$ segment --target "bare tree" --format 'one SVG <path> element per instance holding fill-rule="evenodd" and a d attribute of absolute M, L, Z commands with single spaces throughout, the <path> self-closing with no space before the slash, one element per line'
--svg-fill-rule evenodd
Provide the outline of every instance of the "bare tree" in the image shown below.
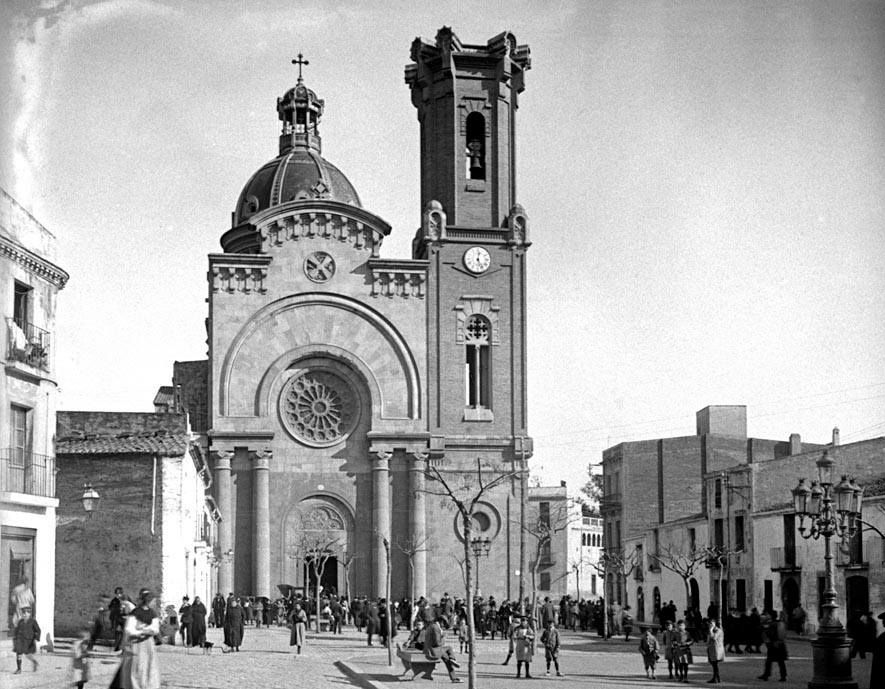
<path fill-rule="evenodd" d="M 608 612 L 613 602 L 614 592 L 608 591 L 608 574 L 615 574 L 619 576 L 619 581 L 625 581 L 642 564 L 638 549 L 604 549 L 598 561 L 591 562 L 591 566 L 600 574 L 603 582 L 603 600 L 604 604 L 603 619 L 604 638 L 608 638 L 611 633 L 608 618 Z M 624 586 L 624 605 L 628 604 L 627 590 Z"/>
<path fill-rule="evenodd" d="M 339 542 L 339 538 L 324 531 L 303 531 L 297 549 L 301 557 L 312 574 L 316 583 L 315 590 L 316 619 L 315 624 L 316 631 L 320 633 L 321 599 L 321 588 L 320 583 L 329 560 L 336 555 Z"/>
<path fill-rule="evenodd" d="M 409 537 L 397 540 L 396 545 L 399 550 L 407 556 L 408 560 L 410 576 L 410 593 L 412 610 L 416 602 L 417 592 L 415 588 L 415 572 L 414 559 L 417 553 L 427 551 L 426 546 L 429 536 L 419 539 L 409 536 Z"/>
<path fill-rule="evenodd" d="M 475 471 L 468 471 L 457 469 L 444 469 L 429 463 L 426 469 L 427 483 L 425 489 L 426 494 L 442 497 L 444 505 L 453 506 L 457 512 L 462 526 L 468 637 L 468 689 L 474 689 L 476 682 L 475 651 L 475 629 L 473 611 L 474 585 L 471 552 L 471 541 L 475 517 L 480 501 L 496 488 L 504 484 L 512 478 L 521 474 L 520 470 L 504 472 L 496 471 L 482 464 L 481 459 L 477 458 Z"/>
<path fill-rule="evenodd" d="M 568 529 L 569 525 L 581 518 L 580 511 L 576 514 L 569 506 L 569 501 L 564 504 L 559 503 L 547 514 L 539 512 L 533 519 L 527 521 L 521 525 L 524 533 L 534 538 L 534 553 L 530 564 L 531 570 L 532 595 L 531 600 L 531 614 L 533 618 L 536 614 L 537 606 L 538 577 L 541 566 L 546 562 L 551 562 L 551 545 L 556 535 Z"/>
<path fill-rule="evenodd" d="M 658 552 L 649 554 L 649 558 L 656 562 L 662 567 L 678 575 L 683 580 L 686 604 L 686 610 L 692 607 L 690 581 L 699 568 L 703 567 L 711 556 L 710 549 L 706 548 L 686 549 L 674 544 L 668 544 L 658 547 Z"/>
<path fill-rule="evenodd" d="M 349 606 L 351 602 L 350 589 L 350 568 L 358 556 L 352 551 L 345 551 L 338 560 L 338 564 L 344 569 L 345 596 Z"/>

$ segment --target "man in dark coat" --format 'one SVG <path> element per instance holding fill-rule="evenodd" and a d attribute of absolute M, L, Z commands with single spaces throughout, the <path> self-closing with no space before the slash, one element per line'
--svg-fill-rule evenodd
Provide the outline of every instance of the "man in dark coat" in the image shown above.
<path fill-rule="evenodd" d="M 191 618 L 190 629 L 190 640 L 191 646 L 202 646 L 206 640 L 206 617 L 207 611 L 205 606 L 199 596 L 195 596 L 194 602 L 190 607 L 190 614 Z"/>
<path fill-rule="evenodd" d="M 182 639 L 183 646 L 191 646 L 191 624 L 192 620 L 191 609 L 192 607 L 189 601 L 189 597 L 185 595 L 182 600 L 182 604 L 178 610 L 179 616 L 179 628 Z"/>
<path fill-rule="evenodd" d="M 453 683 L 460 683 L 461 679 L 456 677 L 454 673 L 454 669 L 460 666 L 454 656 L 453 650 L 450 646 L 445 644 L 445 636 L 439 619 L 435 617 L 430 623 L 426 630 L 425 635 L 424 648 L 425 656 L 429 659 L 441 660 L 446 667 L 450 678 Z"/>
<path fill-rule="evenodd" d="M 214 626 L 220 629 L 223 625 L 225 613 L 225 600 L 220 592 L 214 596 L 212 603 L 212 609 Z"/>
<path fill-rule="evenodd" d="M 225 614 L 224 629 L 224 642 L 234 651 L 238 652 L 243 639 L 245 619 L 243 608 L 239 604 L 238 599 L 231 597 Z"/>
<path fill-rule="evenodd" d="M 877 637 L 873 650 L 873 657 L 871 665 L 870 677 L 870 681 L 869 685 L 870 689 L 878 689 L 885 685 L 885 631 Z M 885 613 L 881 613 L 877 618 L 883 622 L 883 626 L 885 626 Z"/>
<path fill-rule="evenodd" d="M 37 651 L 37 644 L 41 635 L 41 630 L 38 624 L 31 614 L 31 607 L 22 607 L 21 616 L 16 625 L 13 636 L 13 649 L 16 655 L 16 670 L 14 674 L 21 674 L 21 656 L 26 654 L 32 663 L 34 672 L 39 667 L 35 655 Z"/>
<path fill-rule="evenodd" d="M 114 631 L 114 651 L 120 651 L 125 623 L 125 614 L 122 607 L 122 603 L 125 598 L 122 587 L 115 587 L 114 596 L 109 603 L 108 607 L 110 623 Z"/>

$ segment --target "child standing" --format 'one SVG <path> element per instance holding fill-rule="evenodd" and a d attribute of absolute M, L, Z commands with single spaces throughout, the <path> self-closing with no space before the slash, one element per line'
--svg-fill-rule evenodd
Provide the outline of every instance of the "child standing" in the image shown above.
<path fill-rule="evenodd" d="M 38 663 L 35 657 L 37 650 L 37 644 L 41 635 L 40 627 L 32 615 L 32 609 L 24 606 L 21 610 L 21 617 L 16 624 L 13 636 L 13 649 L 16 655 L 16 670 L 14 674 L 21 674 L 21 656 L 26 655 L 32 663 L 34 672 L 38 667 Z"/>
<path fill-rule="evenodd" d="M 550 676 L 550 670 L 551 660 L 554 664 L 557 677 L 563 677 L 559 667 L 558 660 L 560 645 L 559 631 L 556 628 L 554 621 L 550 620 L 541 637 L 541 642 L 544 646 L 545 650 L 546 670 L 546 675 Z"/>
<path fill-rule="evenodd" d="M 84 689 L 84 685 L 89 679 L 89 669 L 88 650 L 90 639 L 89 631 L 82 631 L 71 647 L 72 658 L 71 673 L 73 685 L 78 689 Z"/>
<path fill-rule="evenodd" d="M 674 679 L 673 670 L 674 672 L 674 662 L 675 658 L 674 653 L 674 641 L 677 639 L 673 621 L 667 620 L 664 631 L 662 635 L 662 645 L 667 662 L 669 679 Z"/>
<path fill-rule="evenodd" d="M 460 651 L 462 654 L 466 652 L 468 648 L 468 628 L 464 614 L 459 614 L 456 624 L 457 624 L 457 634 L 459 641 Z"/>
<path fill-rule="evenodd" d="M 656 679 L 655 671 L 656 663 L 659 658 L 658 648 L 659 648 L 657 640 L 650 627 L 646 629 L 640 640 L 639 649 L 642 656 L 647 677 L 651 679 Z"/>

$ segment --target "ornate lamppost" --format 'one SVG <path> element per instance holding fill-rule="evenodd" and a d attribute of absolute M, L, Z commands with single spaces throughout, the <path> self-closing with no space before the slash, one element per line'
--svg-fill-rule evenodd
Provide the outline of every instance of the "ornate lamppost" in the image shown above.
<path fill-rule="evenodd" d="M 843 544 L 855 535 L 860 521 L 863 490 L 854 480 L 843 475 L 840 482 L 834 485 L 834 461 L 825 450 L 816 463 L 818 470 L 818 480 L 813 480 L 809 489 L 803 477 L 792 491 L 795 512 L 799 519 L 798 531 L 806 539 L 823 537 L 825 548 L 825 584 L 821 606 L 823 612 L 818 627 L 817 638 L 812 641 L 813 653 L 813 676 L 808 685 L 809 689 L 824 689 L 830 687 L 845 689 L 857 689 L 858 685 L 852 678 L 849 645 L 845 630 L 836 613 L 837 608 L 831 540 L 835 535 Z M 804 525 L 807 517 L 810 526 Z"/>
<path fill-rule="evenodd" d="M 476 587 L 477 593 L 480 589 L 479 580 L 479 558 L 488 556 L 491 548 L 491 538 L 473 537 L 470 542 L 470 545 L 475 558 L 476 566 Z"/>

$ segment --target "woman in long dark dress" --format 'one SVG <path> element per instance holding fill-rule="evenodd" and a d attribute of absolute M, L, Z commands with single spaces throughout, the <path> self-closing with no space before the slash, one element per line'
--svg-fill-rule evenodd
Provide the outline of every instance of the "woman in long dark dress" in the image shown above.
<path fill-rule="evenodd" d="M 191 621 L 190 634 L 191 646 L 201 646 L 205 643 L 206 637 L 206 618 L 207 610 L 200 598 L 196 596 L 190 609 L 191 615 Z"/>
<path fill-rule="evenodd" d="M 239 600 L 234 597 L 229 603 L 225 619 L 224 628 L 224 632 L 227 642 L 231 649 L 238 652 L 243 639 L 245 616 L 242 608 L 239 604 Z"/>
<path fill-rule="evenodd" d="M 291 628 L 290 639 L 290 646 L 297 646 L 297 654 L 301 655 L 301 650 L 304 643 L 306 629 L 308 620 L 305 611 L 301 608 L 300 604 L 296 603 L 293 608 L 292 612 L 289 614 L 288 621 Z"/>

